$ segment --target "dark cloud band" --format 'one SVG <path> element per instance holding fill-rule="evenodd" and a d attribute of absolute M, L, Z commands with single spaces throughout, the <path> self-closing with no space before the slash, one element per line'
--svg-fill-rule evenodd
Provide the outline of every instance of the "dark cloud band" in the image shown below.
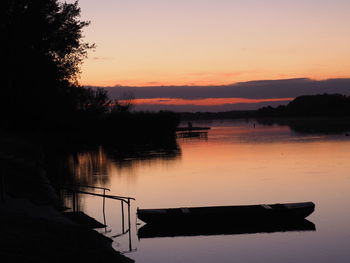
<path fill-rule="evenodd" d="M 105 87 L 108 91 L 111 97 L 117 98 L 122 94 L 126 92 L 132 92 L 136 98 L 142 98 L 146 99 L 155 98 L 171 98 L 192 99 L 215 98 L 241 98 L 260 99 L 296 97 L 302 95 L 307 95 L 329 93 L 338 93 L 350 95 L 350 78 L 321 80 L 313 80 L 305 78 L 300 78 L 298 79 L 266 80 L 243 82 L 230 85 L 220 86 L 159 86 L 137 87 L 120 86 L 112 87 Z"/>

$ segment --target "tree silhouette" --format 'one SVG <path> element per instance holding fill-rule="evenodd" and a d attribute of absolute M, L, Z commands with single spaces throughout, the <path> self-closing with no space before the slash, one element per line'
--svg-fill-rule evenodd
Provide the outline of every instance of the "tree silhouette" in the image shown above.
<path fill-rule="evenodd" d="M 2 38 L 0 42 L 0 61 L 2 65 L 1 80 L 2 78 L 1 91 L 0 116 L 4 125 L 9 124 L 20 127 L 44 125 L 47 121 L 65 118 L 78 107 L 78 100 L 84 96 L 78 95 L 86 91 L 77 87 L 77 81 L 80 71 L 80 66 L 87 53 L 87 51 L 95 46 L 84 42 L 82 31 L 84 27 L 88 26 L 89 22 L 79 20 L 80 14 L 80 9 L 77 2 L 72 4 L 61 3 L 56 0 L 2 0 L 0 10 L 0 27 Z"/>
<path fill-rule="evenodd" d="M 282 105 L 275 108 L 269 106 L 261 108 L 257 111 L 258 116 L 280 117 L 313 116 L 350 116 L 350 97 L 345 95 L 339 94 L 318 94 L 316 95 L 306 95 L 297 97 L 286 105 Z"/>

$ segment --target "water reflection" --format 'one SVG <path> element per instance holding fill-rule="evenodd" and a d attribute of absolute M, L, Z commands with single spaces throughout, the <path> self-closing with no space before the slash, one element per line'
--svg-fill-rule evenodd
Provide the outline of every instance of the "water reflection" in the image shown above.
<path fill-rule="evenodd" d="M 97 150 L 93 151 L 84 152 L 80 152 L 72 154 L 68 157 L 68 166 L 70 170 L 70 173 L 74 175 L 74 180 L 77 184 L 86 185 L 101 185 L 103 186 L 108 185 L 110 179 L 108 175 L 109 173 L 109 163 L 106 155 L 101 146 Z"/>
<path fill-rule="evenodd" d="M 257 119 L 257 122 L 262 125 L 266 125 L 270 126 L 274 125 L 285 126 L 289 127 L 293 132 L 304 134 L 345 134 L 349 133 L 350 129 L 350 118 L 280 118 L 282 119 L 274 118 L 271 119 L 267 118 L 265 119 Z"/>
<path fill-rule="evenodd" d="M 132 176 L 136 176 L 141 168 L 145 166 L 155 166 L 165 162 L 169 164 L 180 160 L 181 156 L 181 149 L 178 143 L 179 141 L 180 145 L 191 143 L 202 143 L 210 140 L 212 144 L 223 139 L 227 142 L 242 143 L 251 143 L 258 144 L 262 143 L 287 142 L 296 141 L 300 142 L 314 140 L 322 140 L 326 135 L 333 134 L 349 134 L 350 128 L 350 120 L 346 119 L 324 119 L 265 119 L 238 121 L 216 121 L 208 122 L 205 124 L 214 126 L 214 131 L 206 132 L 201 132 L 179 133 L 177 137 L 178 141 L 177 143 L 175 140 L 157 145 L 129 145 L 126 143 L 122 145 L 115 145 L 111 144 L 97 147 L 84 151 L 80 151 L 73 153 L 68 156 L 68 166 L 70 177 L 66 182 L 77 184 L 105 186 L 111 184 L 110 179 L 111 175 L 121 176 L 127 173 L 132 181 Z"/>
<path fill-rule="evenodd" d="M 186 236 L 199 236 L 222 235 L 252 234 L 259 233 L 287 232 L 292 231 L 315 231 L 316 229 L 315 224 L 305 219 L 304 220 L 280 222 L 279 223 L 273 222 L 261 222 L 257 221 L 253 223 L 221 223 L 215 223 L 211 224 L 207 222 L 197 222 L 196 224 L 182 225 L 163 225 L 147 224 L 141 227 L 138 231 L 138 237 L 141 238 L 173 237 Z"/>
<path fill-rule="evenodd" d="M 181 156 L 181 151 L 176 141 L 172 143 L 164 145 L 149 145 L 137 146 L 133 145 L 125 146 L 111 145 L 101 146 L 95 149 L 83 152 L 79 152 L 72 154 L 68 157 L 68 166 L 76 184 L 81 185 L 105 186 L 110 184 L 110 178 L 114 175 L 119 176 L 127 174 L 131 177 L 137 174 L 135 171 L 137 167 L 146 165 L 151 166 L 159 163 L 168 162 L 166 163 L 176 162 Z"/>
<path fill-rule="evenodd" d="M 139 241 L 135 232 L 136 225 L 131 227 L 133 246 L 138 251 L 127 255 L 139 262 L 232 262 L 232 258 L 238 262 L 346 262 L 350 256 L 348 246 L 350 239 L 350 213 L 347 208 L 350 197 L 350 161 L 350 141 L 342 129 L 335 133 L 327 133 L 329 123 L 322 129 L 310 129 L 307 122 L 305 128 L 299 128 L 294 124 L 263 123 L 255 120 L 214 122 L 202 124 L 213 128 L 208 133 L 208 140 L 194 139 L 180 139 L 170 147 L 150 147 L 142 149 L 131 147 L 131 152 L 114 145 L 100 147 L 93 151 L 81 152 L 70 159 L 72 171 L 81 184 L 104 184 L 111 189 L 111 194 L 135 197 L 132 214 L 136 212 L 137 208 L 231 205 L 265 203 L 314 201 L 319 209 L 309 217 L 317 226 L 317 232 L 311 222 L 281 228 L 236 228 L 232 226 L 222 229 L 211 226 L 204 229 L 197 227 L 177 229 L 171 226 L 167 229 L 149 229 L 147 225 L 139 230 Z M 106 214 L 109 234 L 112 238 L 121 232 L 119 204 L 107 201 Z M 85 198 L 83 206 L 84 212 L 102 222 L 101 201 L 93 198 Z M 123 251 L 128 250 L 129 242 L 126 237 L 114 237 L 114 248 Z M 256 233 L 249 235 L 237 235 L 241 233 Z M 135 216 L 131 219 L 132 225 L 136 221 Z"/>

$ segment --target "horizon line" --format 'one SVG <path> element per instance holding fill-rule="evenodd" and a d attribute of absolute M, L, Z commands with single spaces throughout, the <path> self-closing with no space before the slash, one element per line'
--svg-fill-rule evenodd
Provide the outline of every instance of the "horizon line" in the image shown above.
<path fill-rule="evenodd" d="M 291 78 L 269 79 L 260 79 L 245 81 L 241 81 L 228 84 L 212 84 L 208 85 L 190 84 L 177 85 L 173 84 L 145 85 L 122 85 L 118 84 L 112 85 L 97 85 L 85 84 L 81 84 L 81 86 L 86 87 L 90 87 L 94 88 L 98 87 L 103 88 L 110 88 L 127 87 L 125 88 L 132 87 L 185 87 L 223 87 L 228 86 L 226 87 L 233 86 L 243 84 L 251 84 L 260 82 L 285 81 L 303 81 L 319 81 L 340 80 L 350 80 L 350 76 L 348 77 L 324 78 L 315 78 L 305 77 Z"/>

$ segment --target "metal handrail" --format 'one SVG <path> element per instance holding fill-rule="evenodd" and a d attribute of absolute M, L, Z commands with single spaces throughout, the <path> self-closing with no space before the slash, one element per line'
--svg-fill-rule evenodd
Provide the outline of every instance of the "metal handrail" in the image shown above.
<path fill-rule="evenodd" d="M 86 188 L 99 189 L 108 191 L 112 191 L 108 188 L 95 186 L 85 185 L 71 184 L 73 185 L 64 185 L 66 186 L 81 187 Z"/>
<path fill-rule="evenodd" d="M 85 194 L 96 196 L 107 198 L 118 200 L 122 201 L 128 204 L 129 204 L 130 200 L 135 200 L 135 198 L 129 197 L 120 196 L 110 195 L 94 193 L 84 191 L 75 189 L 73 189 L 66 187 L 62 187 L 60 188 L 65 189 L 73 192 Z"/>
<path fill-rule="evenodd" d="M 131 200 L 135 200 L 135 198 L 122 196 L 108 195 L 105 194 L 105 189 L 103 194 L 93 193 L 84 191 L 61 186 L 61 189 L 63 189 L 74 192 L 73 193 L 73 199 L 74 205 L 73 203 L 73 208 L 75 211 L 75 199 L 76 194 L 80 193 L 81 194 L 86 194 L 94 196 L 103 197 L 103 211 L 104 223 L 106 226 L 105 213 L 105 198 L 107 198 L 121 201 L 122 222 L 122 234 L 130 233 L 129 234 L 129 252 L 134 251 L 132 250 L 131 237 L 131 233 L 130 228 L 131 230 L 130 214 L 130 210 Z M 127 204 L 128 224 L 128 228 L 125 232 L 124 213 L 124 208 L 123 204 L 125 203 Z"/>

